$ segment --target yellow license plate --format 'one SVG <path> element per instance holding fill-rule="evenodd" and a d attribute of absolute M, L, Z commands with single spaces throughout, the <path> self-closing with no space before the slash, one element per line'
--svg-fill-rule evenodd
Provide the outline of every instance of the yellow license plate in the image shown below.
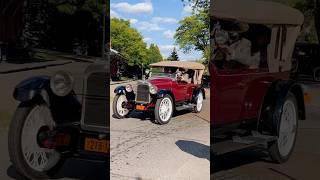
<path fill-rule="evenodd" d="M 140 105 L 136 105 L 136 109 L 139 110 L 145 110 L 145 106 Z"/>
<path fill-rule="evenodd" d="M 92 138 L 85 138 L 85 143 L 84 148 L 86 151 L 90 151 L 104 153 L 108 153 L 109 151 L 109 142 L 106 140 L 100 140 Z"/>

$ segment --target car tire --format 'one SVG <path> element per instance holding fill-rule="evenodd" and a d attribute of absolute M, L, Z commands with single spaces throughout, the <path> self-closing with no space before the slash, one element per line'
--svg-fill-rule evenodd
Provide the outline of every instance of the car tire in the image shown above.
<path fill-rule="evenodd" d="M 9 128 L 8 139 L 8 144 L 9 156 L 11 161 L 17 172 L 19 177 L 33 180 L 37 180 L 48 179 L 56 174 L 59 169 L 63 166 L 65 158 L 58 152 L 54 150 L 42 148 L 38 145 L 37 138 L 34 139 L 34 142 L 29 141 L 25 142 L 26 139 L 28 139 L 25 134 L 26 133 L 28 134 L 29 138 L 36 134 L 37 134 L 36 128 L 31 129 L 32 125 L 31 121 L 37 121 L 35 119 L 31 120 L 28 120 L 32 113 L 37 113 L 36 109 L 39 109 L 39 107 L 47 108 L 46 112 L 49 112 L 50 110 L 46 105 L 42 104 L 38 104 L 34 102 L 28 102 L 26 103 L 21 103 L 18 107 L 15 113 Z M 33 157 L 32 159 L 38 159 L 38 165 L 41 162 L 46 162 L 48 159 L 47 164 L 42 164 L 46 167 L 37 166 L 40 170 L 37 169 L 35 165 L 30 165 L 33 163 L 31 157 Z M 27 146 L 33 148 L 33 154 L 28 148 L 24 147 Z M 37 118 L 42 120 L 44 122 L 48 120 L 45 118 Z M 28 154 L 30 155 L 29 161 L 25 159 Z M 53 153 L 50 156 L 46 152 Z M 31 126 L 29 128 L 29 132 L 27 126 Z M 49 161 L 49 157 L 51 158 Z M 28 149 L 29 151 L 25 150 Z"/>
<path fill-rule="evenodd" d="M 196 103 L 194 108 L 194 112 L 196 113 L 200 113 L 203 107 L 203 100 L 204 98 L 203 93 L 204 92 L 200 91 L 197 96 L 196 99 Z"/>
<path fill-rule="evenodd" d="M 313 80 L 317 82 L 320 82 L 320 67 L 317 67 L 313 69 Z"/>
<path fill-rule="evenodd" d="M 269 152 L 272 159 L 274 161 L 277 163 L 283 163 L 287 161 L 292 153 L 294 149 L 295 144 L 297 135 L 298 119 L 298 109 L 297 102 L 295 96 L 291 93 L 290 92 L 287 96 L 282 108 L 282 112 L 280 120 L 279 135 L 279 136 L 276 141 L 270 143 L 269 146 Z M 286 132 L 285 133 L 286 128 L 291 129 L 290 131 Z"/>
<path fill-rule="evenodd" d="M 127 102 L 127 99 L 125 95 L 121 94 L 122 95 L 116 95 L 113 101 L 113 113 L 116 118 L 121 119 L 125 118 L 129 113 L 129 110 L 125 108 L 122 107 L 122 103 Z"/>
<path fill-rule="evenodd" d="M 157 99 L 154 111 L 155 119 L 155 121 L 161 125 L 163 125 L 169 123 L 173 114 L 174 110 L 174 103 L 171 96 L 169 95 L 165 95 L 163 98 Z"/>

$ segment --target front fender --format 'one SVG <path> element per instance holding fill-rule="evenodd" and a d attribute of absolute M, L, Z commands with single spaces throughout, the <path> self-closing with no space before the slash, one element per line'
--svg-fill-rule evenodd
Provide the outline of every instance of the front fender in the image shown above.
<path fill-rule="evenodd" d="M 37 96 L 39 95 L 48 103 L 49 99 L 48 90 L 50 87 L 50 77 L 48 76 L 39 76 L 37 77 L 32 77 L 24 80 L 16 86 L 14 90 L 13 97 L 17 100 L 21 102 L 24 102 L 29 101 L 33 99 Z"/>
<path fill-rule="evenodd" d="M 125 95 L 126 94 L 126 90 L 125 86 L 120 86 L 116 87 L 116 89 L 114 91 L 115 94 L 120 95 Z"/>
<path fill-rule="evenodd" d="M 167 95 L 173 96 L 171 97 L 174 98 L 174 97 L 171 91 L 162 89 L 163 90 L 159 90 L 157 94 L 157 98 L 162 98 Z"/>
<path fill-rule="evenodd" d="M 133 91 L 131 92 L 127 92 L 125 86 L 118 86 L 114 91 L 115 94 L 118 95 L 124 95 L 126 96 L 128 100 L 133 100 L 135 99 L 135 95 Z"/>

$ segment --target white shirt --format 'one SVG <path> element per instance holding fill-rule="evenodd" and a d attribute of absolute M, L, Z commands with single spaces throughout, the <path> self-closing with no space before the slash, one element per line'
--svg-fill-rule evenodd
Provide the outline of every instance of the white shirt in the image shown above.
<path fill-rule="evenodd" d="M 227 61 L 232 60 L 238 61 L 240 63 L 249 66 L 250 69 L 256 69 L 259 67 L 260 61 L 260 54 L 259 52 L 254 54 L 255 55 L 251 56 L 251 42 L 248 40 L 244 38 L 243 38 L 238 41 L 230 45 L 228 49 L 229 49 L 230 55 L 227 56 Z"/>

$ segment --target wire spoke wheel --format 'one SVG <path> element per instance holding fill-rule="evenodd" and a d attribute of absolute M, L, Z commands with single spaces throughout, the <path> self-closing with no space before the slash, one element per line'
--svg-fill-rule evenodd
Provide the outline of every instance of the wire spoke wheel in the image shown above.
<path fill-rule="evenodd" d="M 33 108 L 27 117 L 23 126 L 21 136 L 21 143 L 22 153 L 25 160 L 29 167 L 34 170 L 42 172 L 48 170 L 52 168 L 59 162 L 60 158 L 60 153 L 53 149 L 49 149 L 40 147 L 37 140 L 39 131 L 42 127 L 46 127 L 52 131 L 55 127 L 55 123 L 51 115 L 50 111 L 46 105 L 38 105 Z"/>

